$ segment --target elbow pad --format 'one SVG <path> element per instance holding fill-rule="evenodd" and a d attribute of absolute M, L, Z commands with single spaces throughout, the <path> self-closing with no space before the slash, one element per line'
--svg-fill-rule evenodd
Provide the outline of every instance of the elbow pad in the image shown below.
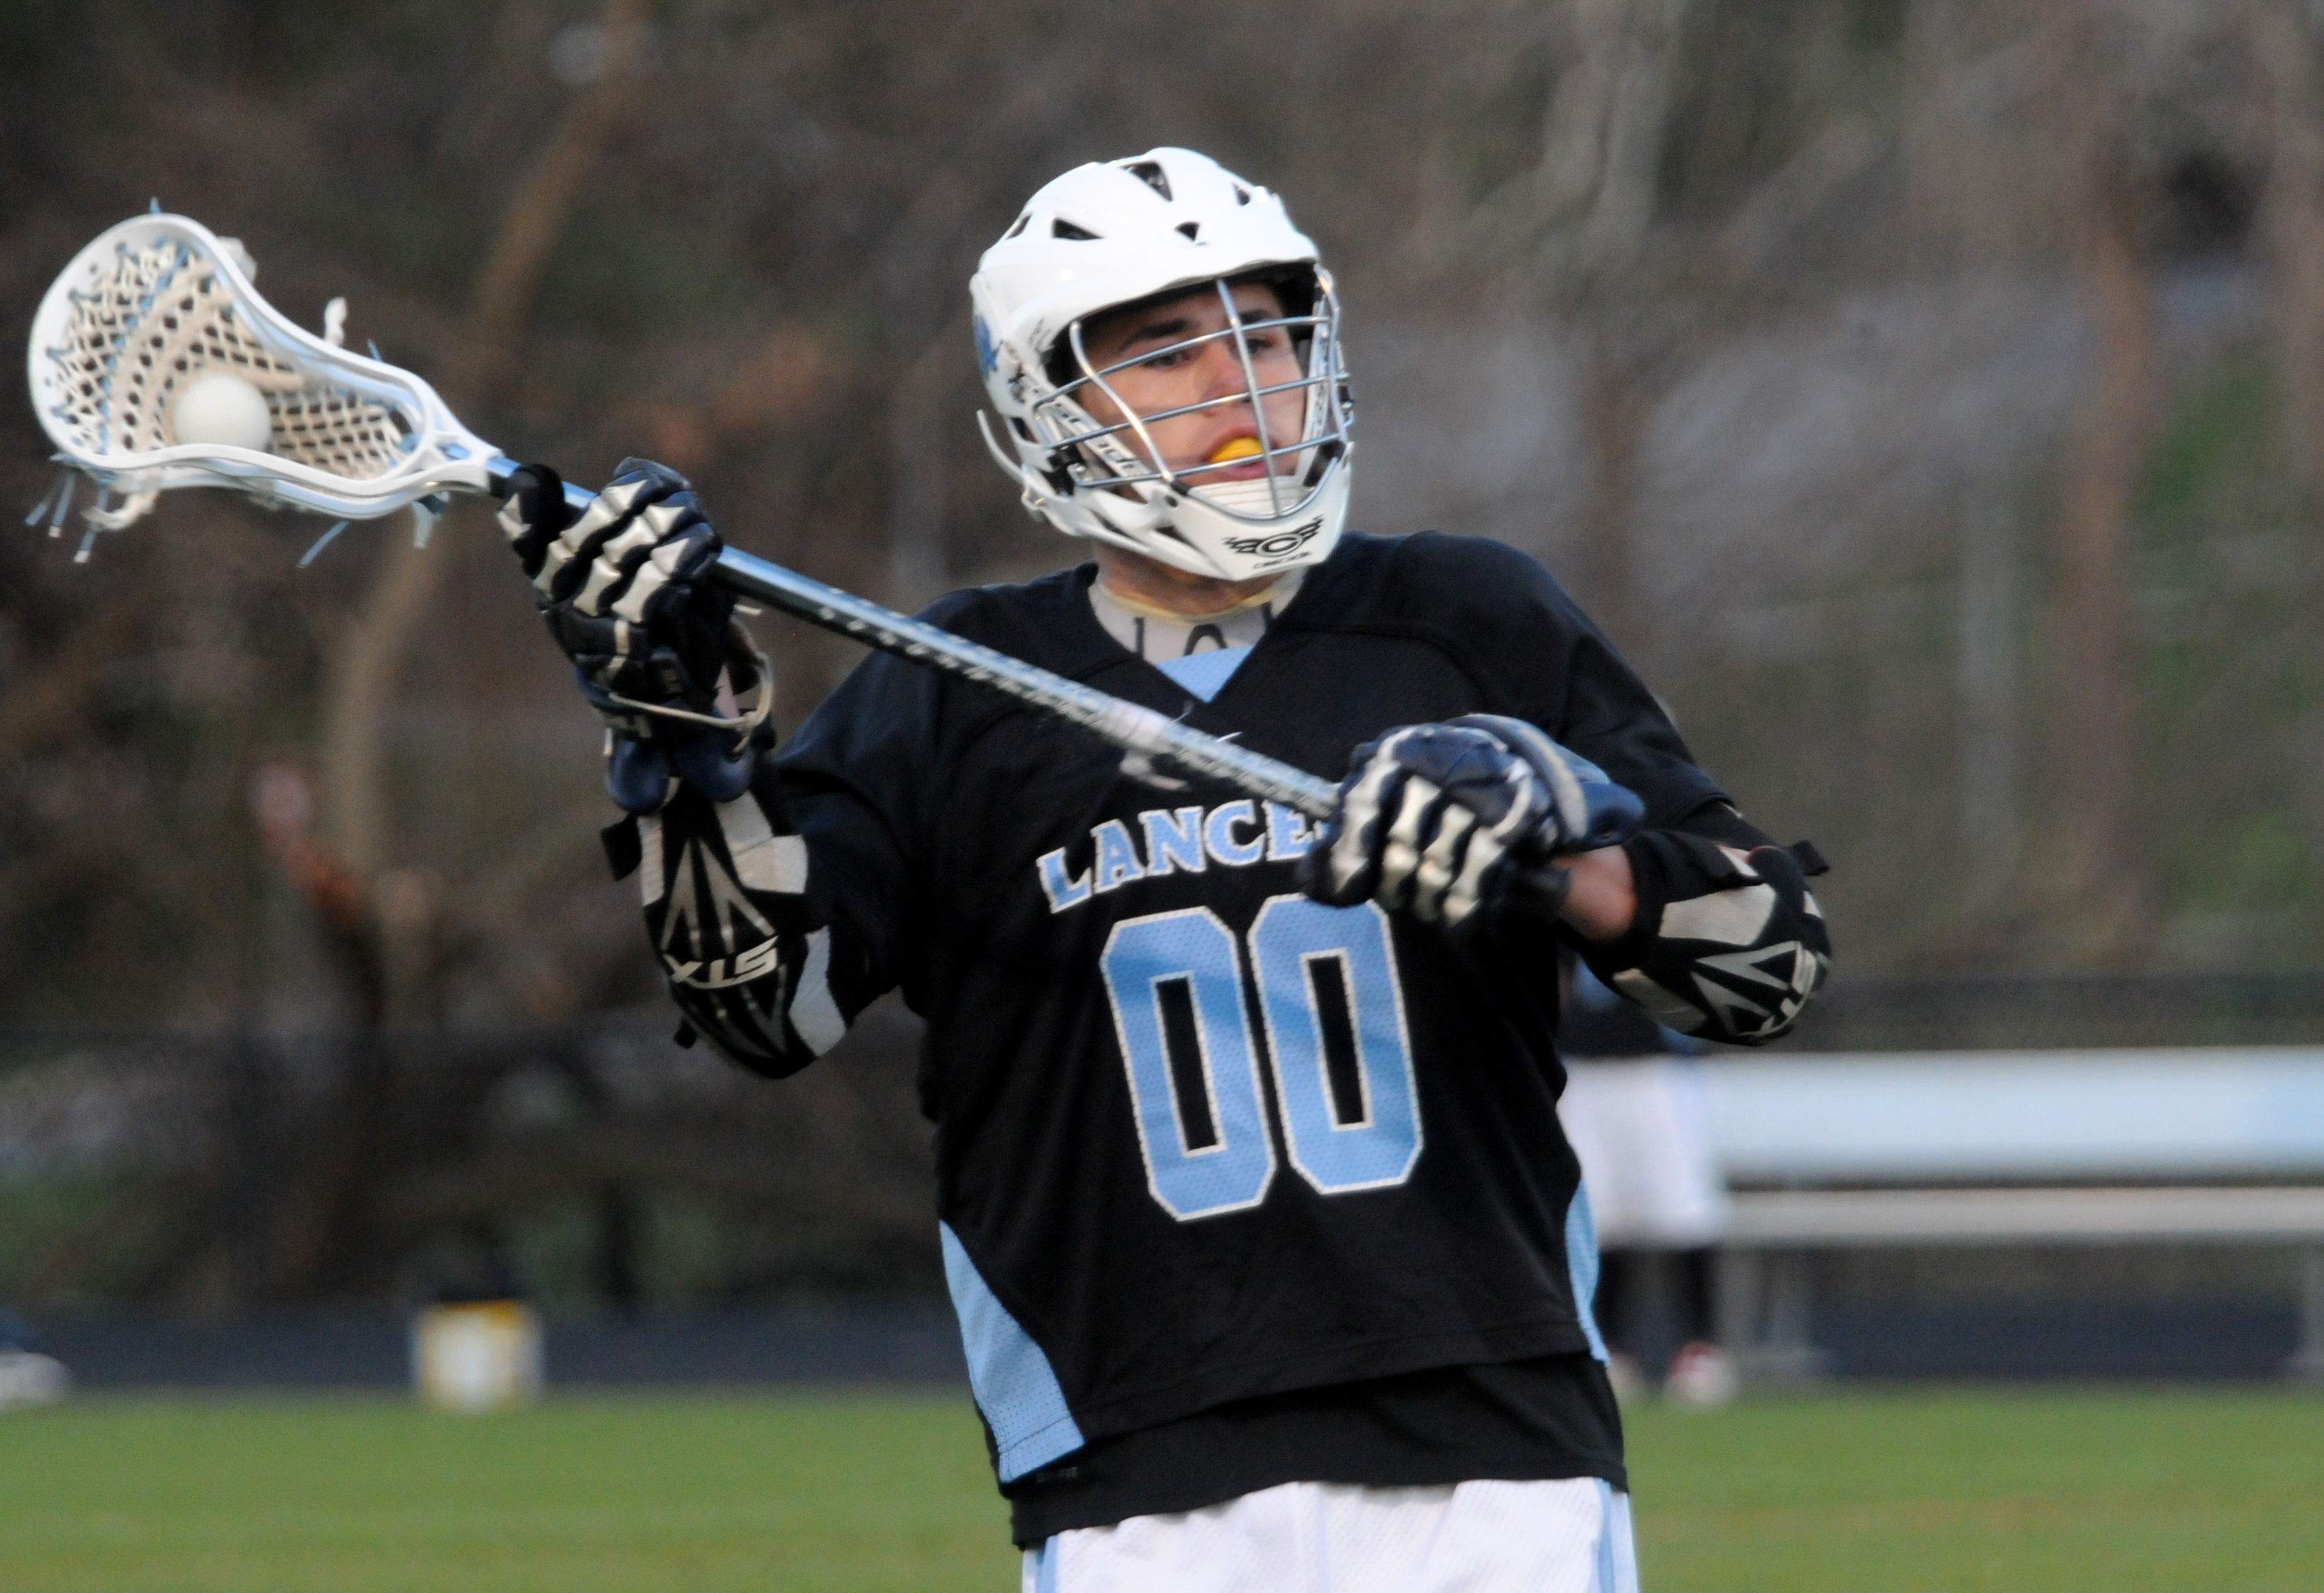
<path fill-rule="evenodd" d="M 1581 953 L 1602 980 L 1668 1028 L 1704 1039 L 1756 1046 L 1785 1035 L 1828 976 L 1831 948 L 1826 923 L 1795 854 L 1773 843 L 1746 850 L 1682 831 L 1656 831 L 1628 843 L 1638 892 L 1637 917 L 1630 934 L 1609 944 L 1582 946 Z"/>
<path fill-rule="evenodd" d="M 618 875 L 638 871 L 646 925 L 671 996 L 693 1032 L 737 1065 L 771 1077 L 795 1073 L 839 1042 L 850 1022 L 833 992 L 833 928 L 818 921 L 808 902 L 808 848 L 786 820 L 771 772 L 764 765 L 758 781 L 731 800 L 716 801 L 690 787 L 681 788 L 659 813 L 637 815 L 621 824 L 635 840 L 609 841 Z"/>

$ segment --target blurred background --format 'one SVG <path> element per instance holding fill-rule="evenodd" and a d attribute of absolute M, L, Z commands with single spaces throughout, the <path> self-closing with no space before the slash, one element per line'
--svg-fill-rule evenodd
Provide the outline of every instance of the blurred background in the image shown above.
<path fill-rule="evenodd" d="M 1545 559 L 1668 702 L 1698 755 L 1765 830 L 1818 843 L 1839 976 L 1792 1047 L 1829 1052 L 2311 1043 L 2324 1031 L 2324 576 L 2314 539 L 2324 454 L 2324 17 L 2303 0 L 1286 0 L 1252 11 L 1182 2 L 412 0 L 357 9 L 254 0 L 14 0 L 0 8 L 0 322 L 16 328 L 81 244 L 153 200 L 245 241 L 271 301 L 309 326 L 345 294 L 352 338 L 430 378 L 476 431 L 587 483 L 636 452 L 687 470 L 733 543 L 894 605 L 1057 567 L 1076 551 L 1027 519 L 978 443 L 965 279 L 1033 188 L 1079 161 L 1184 143 L 1283 192 L 1340 280 L 1361 412 L 1354 525 L 1495 536 Z M 92 1380 L 401 1377 L 401 1312 L 439 1293 L 518 1287 L 550 1316 L 551 1372 L 613 1377 L 690 1356 L 730 1377 L 870 1356 L 890 1373 L 951 1367 L 907 1012 L 880 1008 L 829 1062 L 775 1088 L 674 1047 L 634 906 L 599 857 L 599 738 L 482 508 L 458 510 L 418 552 L 402 520 L 355 527 L 300 569 L 323 522 L 189 493 L 74 564 L 78 530 L 0 525 L 0 1295 Z M 2236 1246 L 1819 1256 L 1817 1331 L 1843 1371 L 2273 1373 L 2296 1337 L 2287 1252 Z M 783 723 L 795 725 L 858 655 L 770 617 Z M 29 511 L 52 487 L 42 437 L 23 402 L 0 406 L 0 507 Z"/>

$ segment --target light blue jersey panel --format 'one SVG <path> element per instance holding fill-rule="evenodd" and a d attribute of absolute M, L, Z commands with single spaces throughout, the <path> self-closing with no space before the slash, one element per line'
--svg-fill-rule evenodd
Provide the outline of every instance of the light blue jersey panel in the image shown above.
<path fill-rule="evenodd" d="M 1083 1446 L 1085 1441 L 1072 1416 L 1056 1375 L 1045 1354 L 991 1291 L 949 1224 L 939 1222 L 940 1236 L 948 1287 L 959 1321 L 973 1395 L 992 1432 L 999 1453 L 998 1478 L 1005 1484 Z"/>
<path fill-rule="evenodd" d="M 1158 663 L 1155 666 L 1173 681 L 1204 701 L 1211 701 L 1252 650 L 1250 644 L 1239 647 L 1210 649 Z"/>
<path fill-rule="evenodd" d="M 1579 1182 L 1566 1215 L 1564 1238 L 1571 1286 L 1576 1308 L 1591 1355 L 1601 1363 L 1609 1361 L 1608 1350 L 1594 1315 L 1593 1299 L 1599 1279 L 1600 1261 L 1593 1219 L 1584 1182 Z"/>

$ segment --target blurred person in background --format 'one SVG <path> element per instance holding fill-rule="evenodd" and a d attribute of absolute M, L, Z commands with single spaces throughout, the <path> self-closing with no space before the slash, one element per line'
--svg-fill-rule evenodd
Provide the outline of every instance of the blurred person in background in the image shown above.
<path fill-rule="evenodd" d="M 61 1362 L 42 1351 L 40 1339 L 28 1323 L 15 1312 L 0 1308 L 0 1412 L 23 1407 L 52 1404 L 65 1398 L 72 1387 L 72 1377 Z"/>
<path fill-rule="evenodd" d="M 1187 150 L 1167 149 L 1073 170 L 1033 196 L 972 281 L 976 350 L 998 422 L 986 439 L 1031 513 L 1091 545 L 1094 559 L 1029 584 L 953 594 L 925 616 L 961 635 L 1312 770 L 1348 770 L 1336 811 L 1314 829 L 1291 809 L 1157 770 L 993 693 L 883 654 L 867 658 L 774 755 L 763 662 L 706 571 L 721 543 L 682 477 L 636 460 L 577 518 L 547 468 L 522 471 L 503 522 L 608 733 L 615 870 L 639 875 L 649 931 L 691 1037 L 770 1077 L 806 1067 L 890 988 L 927 1019 L 921 1096 L 936 1128 L 939 1240 L 1028 1593 L 1219 1589 L 1618 1589 L 1636 1586 L 1618 1415 L 1590 1308 L 1597 1261 L 1588 1200 L 1556 1115 L 1559 944 L 1665 1024 L 1747 1044 L 1784 1033 L 1822 981 L 1830 944 L 1796 860 L 1738 816 L 1632 672 L 1542 566 L 1499 542 L 1345 530 L 1353 418 L 1333 281 L 1275 194 Z M 1589 787 L 1635 792 L 1645 824 L 1626 844 L 1592 850 Z"/>
<path fill-rule="evenodd" d="M 1737 1370 L 1714 1339 L 1714 1286 L 1717 1249 L 1729 1224 L 1729 1202 L 1716 1154 L 1697 1043 L 1658 1024 L 1618 996 L 1568 951 L 1561 959 L 1567 984 L 1557 1042 L 1569 1075 L 1558 1115 L 1582 1167 L 1602 1254 L 1594 1313 L 1610 1350 L 1609 1377 L 1625 1399 L 1655 1386 L 1677 1404 L 1703 1407 L 1725 1404 L 1738 1392 Z"/>

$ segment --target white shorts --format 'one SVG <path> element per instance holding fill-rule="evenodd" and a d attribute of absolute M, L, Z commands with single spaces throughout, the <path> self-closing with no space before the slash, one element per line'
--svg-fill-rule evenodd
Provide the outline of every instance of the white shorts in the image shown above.
<path fill-rule="evenodd" d="M 1607 1248 L 1691 1248 L 1717 1244 L 1727 1229 L 1729 1208 L 1711 1128 L 1709 1095 L 1700 1064 L 1669 1056 L 1635 1060 L 1581 1061 L 1568 1064 L 1569 1082 L 1559 1106 L 1560 1119 L 1581 1163 L 1600 1245 Z"/>
<path fill-rule="evenodd" d="M 1190 1513 L 1132 1517 L 1112 1526 L 1066 1531 L 1025 1554 L 1022 1593 L 1637 1593 L 1628 1496 L 1600 1479 L 1586 1478 L 1536 1481 L 1477 1480 L 1439 1487 L 1383 1487 L 1302 1482 L 1281 1485 Z"/>

